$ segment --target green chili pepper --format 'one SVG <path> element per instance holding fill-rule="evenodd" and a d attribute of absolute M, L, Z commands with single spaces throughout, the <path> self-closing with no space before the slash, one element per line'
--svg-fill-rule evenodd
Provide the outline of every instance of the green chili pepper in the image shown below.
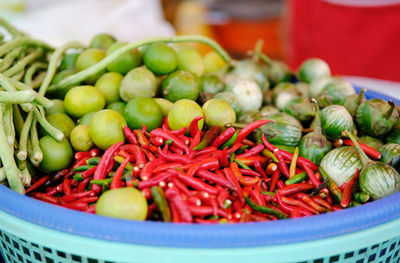
<path fill-rule="evenodd" d="M 93 158 L 88 158 L 90 159 L 86 160 L 86 164 L 89 165 L 98 165 L 100 161 L 101 157 L 91 157 Z"/>
<path fill-rule="evenodd" d="M 278 160 L 274 154 L 270 151 L 268 149 L 264 149 L 262 152 L 262 153 L 265 157 L 269 157 L 273 159 L 272 160 L 276 163 L 278 162 Z"/>
<path fill-rule="evenodd" d="M 254 210 L 263 213 L 275 216 L 279 219 L 283 219 L 288 218 L 288 216 L 278 211 L 271 208 L 259 205 L 257 205 L 251 201 L 248 197 L 245 197 L 246 203 Z"/>
<path fill-rule="evenodd" d="M 319 172 L 322 178 L 326 183 L 330 192 L 333 196 L 334 201 L 339 204 L 341 204 L 340 203 L 342 199 L 342 193 L 333 180 L 329 177 L 324 169 L 323 169 L 321 165 L 319 168 Z"/>
<path fill-rule="evenodd" d="M 238 155 L 239 154 L 243 153 L 245 149 L 249 147 L 249 145 L 245 145 L 243 146 L 237 150 Z"/>
<path fill-rule="evenodd" d="M 292 153 L 294 153 L 295 149 L 295 147 L 292 147 L 284 145 L 275 145 L 277 144 L 273 145 L 279 149 Z"/>
<path fill-rule="evenodd" d="M 234 161 L 235 157 L 235 153 L 233 153 L 230 155 L 229 162 L 232 163 Z"/>
<path fill-rule="evenodd" d="M 76 182 L 80 182 L 84 180 L 84 179 L 81 174 L 82 173 L 77 173 L 79 174 L 75 174 L 73 177 L 73 178 Z"/>
<path fill-rule="evenodd" d="M 286 185 L 295 184 L 299 183 L 307 179 L 308 177 L 306 172 L 302 172 L 302 173 L 297 174 L 294 176 L 285 181 L 285 183 Z"/>
<path fill-rule="evenodd" d="M 155 186 L 151 188 L 151 192 L 153 199 L 157 205 L 163 219 L 163 221 L 167 222 L 171 222 L 172 218 L 171 213 L 167 200 L 161 187 L 157 186 Z"/>
<path fill-rule="evenodd" d="M 365 202 L 369 201 L 371 196 L 370 195 L 366 193 L 361 192 L 359 193 L 354 193 L 353 196 L 354 201 L 361 203 L 365 203 Z"/>
<path fill-rule="evenodd" d="M 96 166 L 94 165 L 83 165 L 78 167 L 77 167 L 72 171 L 77 172 L 81 172 L 86 171 Z"/>
<path fill-rule="evenodd" d="M 114 159 L 118 164 L 122 164 L 124 161 L 126 159 L 120 156 L 115 156 Z M 126 166 L 126 169 L 131 170 L 132 170 L 133 167 L 131 163 L 128 162 Z"/>
<path fill-rule="evenodd" d="M 200 150 L 205 148 L 210 145 L 219 134 L 221 129 L 219 126 L 213 126 L 207 131 L 198 145 L 193 148 L 193 150 Z"/>
<path fill-rule="evenodd" d="M 266 191 L 262 191 L 261 194 L 265 194 L 271 196 L 275 196 L 275 193 L 274 192 Z"/>
<path fill-rule="evenodd" d="M 166 139 L 165 144 L 167 144 L 169 145 L 173 143 L 173 140 L 167 140 Z"/>
<path fill-rule="evenodd" d="M 350 207 L 354 207 L 362 205 L 362 204 L 356 201 L 352 200 L 350 203 Z"/>
<path fill-rule="evenodd" d="M 228 141 L 227 141 L 219 148 L 224 149 L 225 147 L 229 147 L 234 144 L 238 136 L 239 132 L 239 130 L 237 130 Z"/>
<path fill-rule="evenodd" d="M 238 165 L 244 169 L 251 170 L 252 170 L 250 167 L 240 161 L 239 161 L 236 159 L 233 160 L 238 164 Z"/>

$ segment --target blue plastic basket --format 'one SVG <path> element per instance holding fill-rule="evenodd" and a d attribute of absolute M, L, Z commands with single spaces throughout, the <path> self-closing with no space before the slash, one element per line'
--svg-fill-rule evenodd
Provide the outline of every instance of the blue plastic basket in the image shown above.
<path fill-rule="evenodd" d="M 47 204 L 17 193 L 0 184 L 0 249 L 6 262 L 22 262 L 26 263 L 51 262 L 170 262 L 178 263 L 183 262 L 291 262 L 296 263 L 311 262 L 316 263 L 339 262 L 365 263 L 370 262 L 400 262 L 400 192 L 385 198 L 361 206 L 326 214 L 304 218 L 260 223 L 247 223 L 227 225 L 196 225 L 155 222 L 141 222 L 115 219 L 78 212 Z M 390 99 L 383 95 L 369 91 L 365 96 L 386 99 Z"/>

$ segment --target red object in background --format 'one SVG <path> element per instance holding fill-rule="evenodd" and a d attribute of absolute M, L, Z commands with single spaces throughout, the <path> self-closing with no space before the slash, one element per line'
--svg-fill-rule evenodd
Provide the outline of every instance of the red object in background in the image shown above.
<path fill-rule="evenodd" d="M 400 81 L 400 1 L 394 1 L 394 4 L 367 6 L 364 4 L 372 1 L 353 1 L 359 4 L 355 6 L 345 5 L 319 0 L 288 0 L 287 14 L 288 22 L 288 38 L 287 61 L 294 70 L 306 59 L 312 57 L 319 57 L 327 61 L 331 68 L 332 74 L 364 76 L 389 80 Z"/>

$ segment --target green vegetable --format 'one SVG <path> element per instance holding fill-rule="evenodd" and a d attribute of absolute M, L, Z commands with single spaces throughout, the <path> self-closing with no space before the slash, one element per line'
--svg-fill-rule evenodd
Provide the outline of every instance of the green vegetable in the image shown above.
<path fill-rule="evenodd" d="M 393 143 L 400 144 L 400 120 L 396 122 L 396 123 L 387 135 L 386 139 L 386 143 Z"/>
<path fill-rule="evenodd" d="M 357 152 L 355 148 L 350 146 L 341 146 L 343 147 L 336 148 L 327 153 L 322 159 L 320 165 L 329 177 L 334 181 L 337 186 L 341 186 L 341 185 L 349 180 L 355 173 L 357 168 L 360 169 L 362 168 L 362 164 L 358 157 Z"/>
<path fill-rule="evenodd" d="M 261 107 L 263 99 L 263 95 L 261 90 L 257 83 L 253 80 L 245 79 L 234 79 L 236 80 L 226 82 L 226 91 L 232 92 L 237 97 L 240 108 L 244 111 L 253 110 L 257 110 Z"/>
<path fill-rule="evenodd" d="M 309 87 L 309 96 L 312 98 L 316 98 L 321 95 L 323 89 L 329 82 L 333 80 L 334 79 L 330 76 L 324 76 L 319 78 L 318 78 L 311 81 Z"/>
<path fill-rule="evenodd" d="M 309 102 L 310 101 L 304 98 L 300 97 L 299 98 L 295 98 L 289 101 L 286 105 L 283 111 L 294 117 L 300 121 L 304 123 L 311 121 L 314 116 L 314 108 L 313 104 Z"/>
<path fill-rule="evenodd" d="M 318 105 L 314 99 L 315 105 L 315 117 L 314 122 L 313 131 L 305 135 L 301 140 L 299 144 L 299 155 L 311 161 L 317 165 L 319 165 L 323 157 L 331 150 L 332 146 L 328 139 L 322 134 L 321 126 L 320 113 Z"/>
<path fill-rule="evenodd" d="M 347 96 L 350 96 L 356 93 L 353 87 L 349 82 L 344 80 L 340 78 L 334 78 L 334 79 L 324 86 L 324 87 L 321 92 L 321 94 L 318 101 L 322 101 L 324 97 L 330 98 L 327 100 L 333 104 L 341 105 L 344 105 Z M 329 104 L 328 105 L 324 105 L 324 106 L 328 106 Z"/>
<path fill-rule="evenodd" d="M 240 106 L 239 100 L 237 96 L 231 92 L 220 92 L 216 94 L 215 94 L 214 98 L 223 100 L 229 104 L 234 110 L 237 116 L 238 115 L 242 112 L 241 104 Z"/>
<path fill-rule="evenodd" d="M 280 112 L 275 106 L 271 105 L 265 105 L 267 106 L 263 106 L 260 110 L 260 113 L 265 116 L 266 116 L 272 113 L 276 113 Z"/>
<path fill-rule="evenodd" d="M 362 103 L 358 108 L 356 114 L 356 120 L 358 125 L 360 129 L 364 134 L 369 135 L 374 137 L 378 137 L 387 133 L 388 133 L 399 119 L 399 113 L 395 109 L 395 105 L 392 101 L 386 102 L 380 99 L 371 99 Z"/>
<path fill-rule="evenodd" d="M 370 160 L 361 148 L 355 138 L 350 132 L 347 131 L 343 134 L 350 137 L 354 144 L 358 155 L 362 163 L 362 168 L 360 172 L 359 180 L 361 189 L 361 191 L 371 195 L 372 199 L 379 199 L 385 197 L 394 193 L 400 189 L 400 174 L 391 166 L 387 164 Z"/>
<path fill-rule="evenodd" d="M 358 138 L 358 141 L 371 147 L 375 149 L 376 150 L 378 150 L 384 145 L 382 141 L 376 138 L 369 136 L 366 135 Z"/>
<path fill-rule="evenodd" d="M 353 118 L 355 117 L 356 113 L 358 108 L 361 104 L 362 103 L 366 101 L 366 99 L 364 95 L 364 93 L 366 89 L 362 89 L 359 94 L 355 94 L 347 96 L 346 97 L 344 101 L 344 105 L 342 105 L 346 108 Z"/>
<path fill-rule="evenodd" d="M 346 130 L 351 130 L 353 127 L 353 120 L 349 112 L 343 106 L 337 105 L 331 105 L 321 110 L 321 125 L 323 132 L 328 138 L 333 139 L 337 139 L 341 137 L 341 133 Z"/>
<path fill-rule="evenodd" d="M 289 102 L 290 101 L 295 98 L 300 97 L 301 94 L 298 92 L 295 85 L 291 83 L 287 82 L 281 82 L 283 83 L 279 83 L 277 86 L 276 85 L 272 91 L 272 99 L 275 106 L 280 110 L 284 110 L 284 109 Z"/>
<path fill-rule="evenodd" d="M 302 64 L 299 69 L 298 75 L 301 81 L 308 82 L 308 83 L 312 81 L 321 77 L 328 76 L 330 75 L 330 69 L 327 63 L 321 59 L 315 58 L 311 58 L 302 63 Z"/>
<path fill-rule="evenodd" d="M 381 155 L 380 161 L 384 163 L 391 163 L 393 159 L 399 155 L 400 155 L 400 144 L 396 144 L 390 143 L 392 144 L 387 144 L 383 145 L 378 151 L 382 154 Z"/>

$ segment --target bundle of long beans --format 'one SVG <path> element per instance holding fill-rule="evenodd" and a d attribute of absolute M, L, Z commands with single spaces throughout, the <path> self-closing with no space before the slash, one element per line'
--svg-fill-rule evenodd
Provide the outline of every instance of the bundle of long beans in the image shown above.
<path fill-rule="evenodd" d="M 39 146 L 39 140 L 36 126 L 38 122 L 48 134 L 60 141 L 64 138 L 64 134 L 47 122 L 45 117 L 44 110 L 52 106 L 52 102 L 44 96 L 52 80 L 61 57 L 68 48 L 80 48 L 80 43 L 71 42 L 55 50 L 44 42 L 30 38 L 10 25 L 0 18 L 0 25 L 6 33 L 0 46 L 0 114 L 1 118 L 0 125 L 0 156 L 1 160 L 0 177 L 0 182 L 9 184 L 10 188 L 24 194 L 24 186 L 29 185 L 31 180 L 31 174 L 34 170 L 30 166 L 38 166 L 43 158 L 42 152 Z M 7 41 L 3 40 L 8 37 Z"/>

